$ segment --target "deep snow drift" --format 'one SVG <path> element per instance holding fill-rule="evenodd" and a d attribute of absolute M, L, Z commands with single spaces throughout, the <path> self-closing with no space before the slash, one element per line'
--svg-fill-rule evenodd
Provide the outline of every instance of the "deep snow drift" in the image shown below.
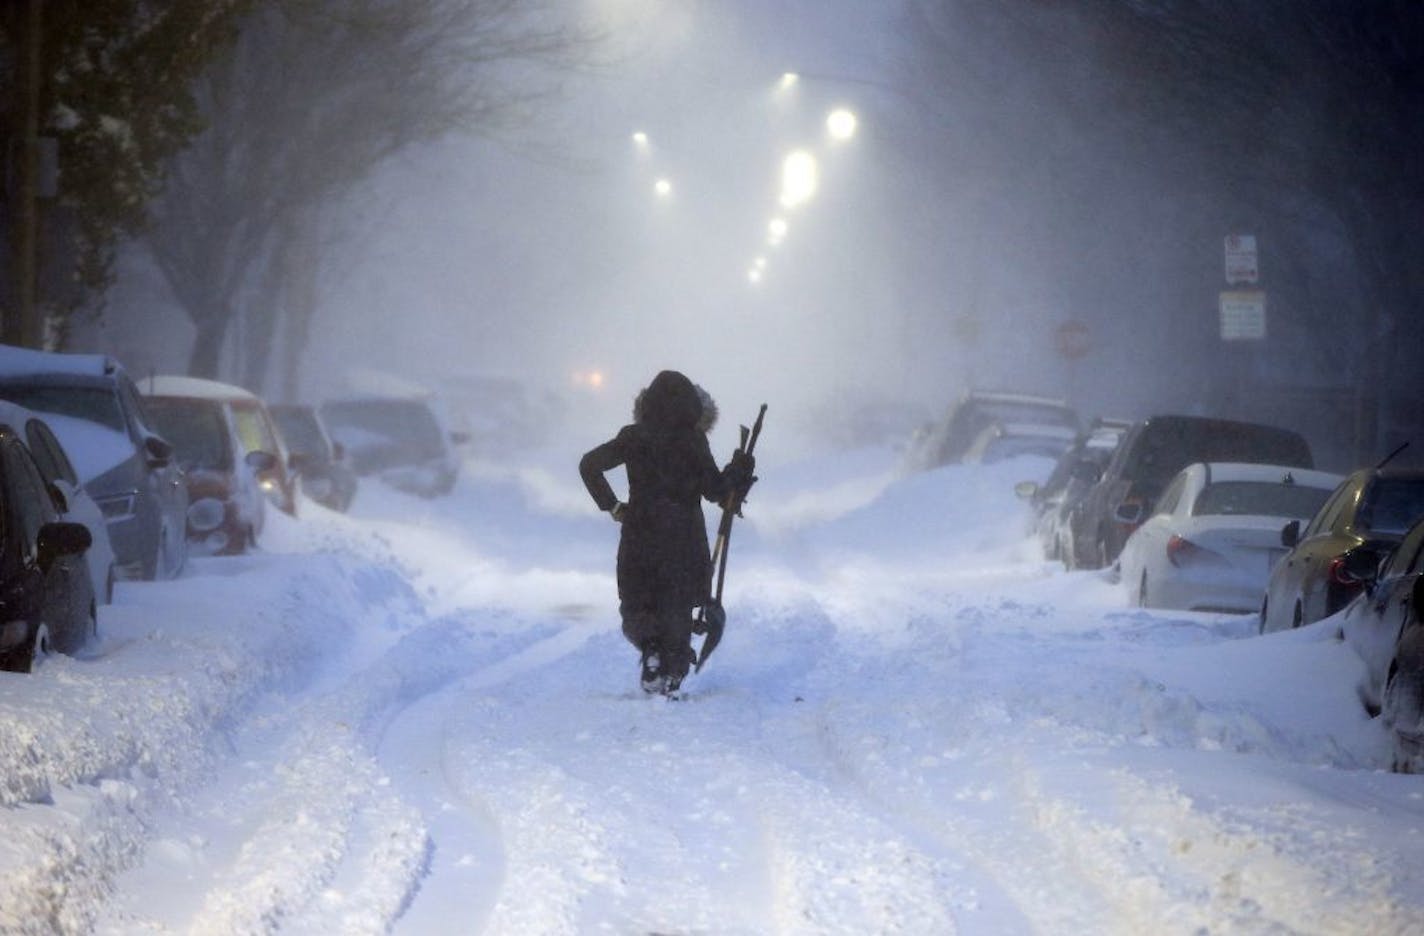
<path fill-rule="evenodd" d="M 451 498 L 426 502 L 367 485 L 347 518 L 304 503 L 301 521 L 276 516 L 259 555 L 196 561 L 178 582 L 124 585 L 101 615 L 101 642 L 80 659 L 52 658 L 32 677 L 0 674 L 0 931 L 134 933 L 741 933 L 1424 932 L 1424 783 L 1385 772 L 1386 740 L 1354 698 L 1360 667 L 1328 621 L 1293 633 L 1256 637 L 1252 618 L 1137 611 L 1103 578 L 1041 562 L 1012 483 L 1048 471 L 1035 459 L 896 479 L 891 452 L 860 452 L 764 468 L 732 545 L 726 640 L 680 703 L 636 692 L 636 656 L 619 634 L 611 563 L 618 529 L 586 501 L 569 452 L 499 469 L 472 463 Z"/>

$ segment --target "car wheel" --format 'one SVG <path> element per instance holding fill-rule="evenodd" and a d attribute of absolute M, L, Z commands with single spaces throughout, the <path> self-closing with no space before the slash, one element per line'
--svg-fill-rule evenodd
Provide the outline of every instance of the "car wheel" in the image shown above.
<path fill-rule="evenodd" d="M 1298 600 L 1295 604 L 1292 619 L 1292 628 L 1295 629 L 1303 626 L 1303 610 L 1301 602 Z"/>
<path fill-rule="evenodd" d="M 41 623 L 26 643 L 0 658 L 0 670 L 22 673 L 32 673 L 51 652 L 51 642 L 48 627 Z"/>
<path fill-rule="evenodd" d="M 1391 664 L 1382 696 L 1381 711 L 1382 722 L 1391 734 L 1394 748 L 1391 769 L 1402 773 L 1418 773 L 1424 766 L 1424 751 L 1418 731 L 1424 707 L 1424 673 L 1401 671 L 1396 658 Z M 1408 726 L 1409 730 L 1400 732 L 1400 725 Z"/>

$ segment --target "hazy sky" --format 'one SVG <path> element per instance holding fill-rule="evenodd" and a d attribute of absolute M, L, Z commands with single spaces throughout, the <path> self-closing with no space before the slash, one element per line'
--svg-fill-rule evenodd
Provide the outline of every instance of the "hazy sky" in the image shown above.
<path fill-rule="evenodd" d="M 612 39 L 608 65 L 568 81 L 563 105 L 531 133 L 557 144 L 552 160 L 483 141 L 452 139 L 391 164 L 344 224 L 354 235 L 329 278 L 310 392 L 332 392 L 348 365 L 381 367 L 432 380 L 458 372 L 512 373 L 539 385 L 565 386 L 575 373 L 601 372 L 617 413 L 658 368 L 680 367 L 739 413 L 764 400 L 801 411 L 840 386 L 904 383 L 892 353 L 904 349 L 906 337 L 881 324 L 889 315 L 875 197 L 886 167 L 866 156 L 873 132 L 832 146 L 821 122 L 830 108 L 876 95 L 857 80 L 877 81 L 893 32 L 882 4 L 849 1 L 597 0 Z M 820 158 L 820 183 L 814 199 L 792 212 L 777 205 L 782 157 L 803 146 Z M 777 92 L 777 79 L 789 68 L 812 75 L 790 94 Z M 768 224 L 784 216 L 790 230 L 780 247 L 768 244 Z M 759 285 L 748 280 L 760 257 L 766 266 Z M 659 178 L 673 186 L 666 198 L 655 194 Z M 873 114 L 861 112 L 862 130 L 873 127 Z M 639 130 L 649 136 L 646 148 L 632 140 Z"/>

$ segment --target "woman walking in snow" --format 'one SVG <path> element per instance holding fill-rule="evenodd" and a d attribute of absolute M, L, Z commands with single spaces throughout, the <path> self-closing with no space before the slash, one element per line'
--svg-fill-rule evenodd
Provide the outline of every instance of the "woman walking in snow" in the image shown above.
<path fill-rule="evenodd" d="M 718 415 L 713 400 L 682 373 L 662 370 L 634 401 L 634 420 L 612 439 L 583 455 L 579 471 L 594 502 L 622 525 L 617 562 L 617 578 L 623 634 L 640 651 L 644 692 L 675 693 L 696 657 L 691 646 L 692 611 L 710 598 L 711 560 L 701 498 L 720 503 L 735 492 L 743 498 L 752 484 L 755 459 L 738 450 L 725 468 L 718 470 L 706 438 Z M 603 473 L 621 465 L 627 469 L 628 503 L 619 502 Z"/>

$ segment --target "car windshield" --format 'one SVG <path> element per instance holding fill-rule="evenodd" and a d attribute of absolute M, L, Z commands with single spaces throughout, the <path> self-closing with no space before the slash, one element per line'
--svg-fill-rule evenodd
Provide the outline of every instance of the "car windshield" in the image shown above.
<path fill-rule="evenodd" d="M 119 432 L 127 432 L 125 418 L 113 389 L 103 386 L 44 385 L 34 384 L 7 384 L 0 387 L 0 396 L 34 411 L 71 417 L 92 422 Z"/>
<path fill-rule="evenodd" d="M 173 446 L 178 460 L 185 468 L 228 470 L 233 466 L 227 440 L 227 430 L 219 404 L 211 401 L 174 398 L 151 397 L 146 400 L 146 410 L 159 434 Z"/>
<path fill-rule="evenodd" d="M 329 455 L 324 437 L 312 411 L 303 407 L 270 407 L 270 412 L 291 452 L 326 459 Z"/>
<path fill-rule="evenodd" d="M 1036 402 L 1027 400 L 980 400 L 975 403 L 977 409 L 983 414 L 981 421 L 986 423 L 991 422 L 1062 426 L 1077 429 L 1078 420 L 1073 410 L 1057 404 Z"/>
<path fill-rule="evenodd" d="M 1229 481 L 1210 484 L 1201 491 L 1191 511 L 1193 516 L 1220 515 L 1246 515 L 1288 518 L 1309 518 L 1314 516 L 1334 489 L 1275 482 Z"/>
<path fill-rule="evenodd" d="M 414 400 L 366 400 L 329 403 L 322 407 L 322 413 L 333 434 L 359 459 L 363 450 L 398 448 L 404 457 L 403 461 L 421 461 L 442 456 L 444 448 L 441 432 L 431 412 L 424 403 Z"/>
<path fill-rule="evenodd" d="M 1424 517 L 1424 478 L 1376 478 L 1365 494 L 1357 513 L 1355 526 L 1374 533 L 1403 534 L 1417 521 Z"/>

